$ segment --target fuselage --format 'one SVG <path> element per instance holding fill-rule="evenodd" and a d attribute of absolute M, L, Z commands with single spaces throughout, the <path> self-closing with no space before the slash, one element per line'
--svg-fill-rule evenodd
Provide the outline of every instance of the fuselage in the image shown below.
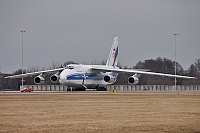
<path fill-rule="evenodd" d="M 110 72 L 98 72 L 90 69 L 90 68 L 95 65 L 78 65 L 72 64 L 73 65 L 68 65 L 60 74 L 59 83 L 65 85 L 80 88 L 84 87 L 85 88 L 92 88 L 105 87 L 107 84 L 111 84 L 115 82 L 117 78 L 117 74 L 114 74 Z M 105 76 L 109 76 L 113 79 L 110 80 L 110 82 L 106 82 L 104 78 Z M 104 65 L 103 67 L 105 67 Z"/>

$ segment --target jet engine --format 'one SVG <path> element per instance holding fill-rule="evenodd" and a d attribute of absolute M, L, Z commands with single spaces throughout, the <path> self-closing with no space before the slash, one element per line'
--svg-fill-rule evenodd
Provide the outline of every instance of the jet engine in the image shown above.
<path fill-rule="evenodd" d="M 104 81 L 110 83 L 111 83 L 115 82 L 115 78 L 111 75 L 107 75 L 104 77 Z"/>
<path fill-rule="evenodd" d="M 34 79 L 34 83 L 37 84 L 43 84 L 45 81 L 44 76 L 43 78 L 40 74 L 38 77 L 37 75 Z"/>
<path fill-rule="evenodd" d="M 135 85 L 139 83 L 139 79 L 137 77 L 133 76 L 132 76 L 128 78 L 128 83 L 130 84 L 134 84 Z"/>
<path fill-rule="evenodd" d="M 50 77 L 50 81 L 53 83 L 57 83 L 60 77 L 60 75 L 56 74 L 55 74 Z"/>

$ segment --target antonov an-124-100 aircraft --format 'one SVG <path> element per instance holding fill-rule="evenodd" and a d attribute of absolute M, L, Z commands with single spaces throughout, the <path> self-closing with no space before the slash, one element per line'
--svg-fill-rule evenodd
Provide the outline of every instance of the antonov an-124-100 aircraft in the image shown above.
<path fill-rule="evenodd" d="M 92 89 L 105 88 L 107 84 L 112 84 L 117 80 L 118 74 L 119 73 L 133 73 L 133 75 L 128 78 L 128 83 L 131 84 L 138 84 L 139 82 L 139 77 L 143 74 L 151 75 L 164 76 L 175 78 L 195 79 L 195 77 L 176 75 L 160 73 L 150 72 L 148 70 L 128 69 L 121 69 L 117 67 L 118 55 L 119 54 L 118 47 L 118 37 L 115 37 L 108 57 L 106 65 L 91 65 L 73 64 L 67 65 L 65 68 L 61 68 L 49 70 L 35 72 L 23 74 L 10 76 L 4 78 L 11 78 L 9 79 L 27 77 L 35 75 L 37 75 L 34 79 L 35 84 L 43 84 L 45 81 L 45 76 L 43 76 L 47 73 L 51 73 L 53 74 L 50 78 L 51 82 L 55 83 L 58 82 L 63 85 L 69 86 L 70 87 L 83 88 L 87 89 L 88 88 Z"/>

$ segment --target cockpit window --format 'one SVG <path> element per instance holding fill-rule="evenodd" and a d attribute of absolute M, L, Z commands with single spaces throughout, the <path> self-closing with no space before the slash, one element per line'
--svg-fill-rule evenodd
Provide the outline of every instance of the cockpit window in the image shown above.
<path fill-rule="evenodd" d="M 66 69 L 74 69 L 74 66 L 66 66 Z"/>

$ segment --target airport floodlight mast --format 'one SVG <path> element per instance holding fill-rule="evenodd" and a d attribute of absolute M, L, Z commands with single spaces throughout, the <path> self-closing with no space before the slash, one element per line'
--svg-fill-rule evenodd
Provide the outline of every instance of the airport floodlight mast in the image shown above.
<path fill-rule="evenodd" d="M 176 36 L 180 34 L 177 33 L 172 34 L 175 36 L 175 74 L 176 76 L 177 71 L 177 67 L 176 58 L 177 54 L 176 53 Z M 177 80 L 175 76 L 175 81 L 174 80 L 175 85 L 174 83 L 175 87 L 175 91 L 177 88 Z M 178 95 L 179 93 L 179 88 L 178 90 Z"/>
<path fill-rule="evenodd" d="M 23 48 L 23 33 L 27 32 L 23 29 L 24 30 L 20 30 L 20 31 L 22 34 L 22 74 L 23 74 L 23 57 L 24 53 Z M 22 90 L 23 88 L 23 84 L 24 86 L 23 81 L 24 83 L 23 75 L 21 81 L 22 83 Z"/>

